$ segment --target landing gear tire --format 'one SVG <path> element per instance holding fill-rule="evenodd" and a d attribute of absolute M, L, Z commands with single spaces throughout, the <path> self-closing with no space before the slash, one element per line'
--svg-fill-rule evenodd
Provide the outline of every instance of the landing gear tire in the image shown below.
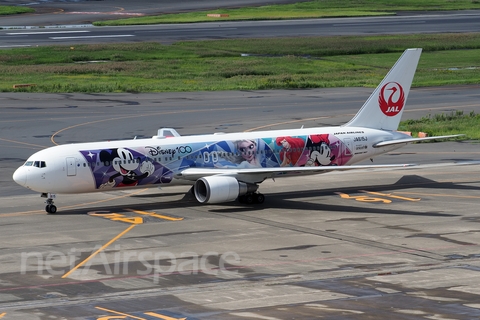
<path fill-rule="evenodd" d="M 254 195 L 249 194 L 251 195 L 245 195 L 245 203 L 251 205 L 249 204 L 253 204 L 255 200 L 253 196 Z"/>
<path fill-rule="evenodd" d="M 262 204 L 265 200 L 265 196 L 263 194 L 257 193 L 259 194 L 255 194 L 255 202 L 259 204 Z"/>
<path fill-rule="evenodd" d="M 257 193 L 249 193 L 251 194 L 246 194 L 239 197 L 238 200 L 240 203 L 244 203 L 250 205 L 255 203 L 256 204 L 261 204 L 265 201 L 265 197 L 263 194 Z"/>
<path fill-rule="evenodd" d="M 56 213 L 57 212 L 57 208 L 56 206 L 52 204 L 48 204 L 45 209 L 47 213 L 52 214 Z"/>

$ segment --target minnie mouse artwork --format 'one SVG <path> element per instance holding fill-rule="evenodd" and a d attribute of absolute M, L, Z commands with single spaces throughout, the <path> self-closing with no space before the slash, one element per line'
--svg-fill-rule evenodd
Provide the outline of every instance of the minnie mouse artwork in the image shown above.
<path fill-rule="evenodd" d="M 332 151 L 330 146 L 330 142 L 327 134 L 322 134 L 318 135 L 313 135 L 309 136 L 306 146 L 308 150 L 312 150 L 310 154 L 310 158 L 307 162 L 305 166 L 325 166 L 332 165 L 332 163 L 335 159 L 335 155 L 332 154 Z"/>

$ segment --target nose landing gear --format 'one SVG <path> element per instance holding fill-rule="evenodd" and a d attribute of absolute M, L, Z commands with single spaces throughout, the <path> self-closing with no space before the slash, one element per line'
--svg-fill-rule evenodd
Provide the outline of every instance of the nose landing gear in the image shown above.
<path fill-rule="evenodd" d="M 54 204 L 54 203 L 53 199 L 57 198 L 55 194 L 47 193 L 42 193 L 41 197 L 47 198 L 48 199 L 44 202 L 47 204 L 45 208 L 46 212 L 50 214 L 53 214 L 57 212 L 57 208 Z"/>

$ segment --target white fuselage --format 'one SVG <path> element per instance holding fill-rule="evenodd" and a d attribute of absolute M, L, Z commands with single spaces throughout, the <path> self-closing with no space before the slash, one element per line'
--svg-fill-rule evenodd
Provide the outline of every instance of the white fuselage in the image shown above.
<path fill-rule="evenodd" d="M 381 141 L 396 140 L 406 136 L 402 133 L 358 127 L 326 127 L 324 128 L 300 129 L 175 137 L 154 137 L 150 139 L 142 139 L 61 145 L 45 149 L 34 154 L 14 174 L 14 181 L 30 189 L 43 193 L 82 193 L 112 190 L 116 188 L 126 189 L 165 186 L 181 184 L 193 184 L 193 182 L 177 179 L 177 175 L 187 168 L 259 168 L 351 165 L 398 148 L 406 144 L 401 144 L 380 148 L 373 148 L 374 144 Z"/>

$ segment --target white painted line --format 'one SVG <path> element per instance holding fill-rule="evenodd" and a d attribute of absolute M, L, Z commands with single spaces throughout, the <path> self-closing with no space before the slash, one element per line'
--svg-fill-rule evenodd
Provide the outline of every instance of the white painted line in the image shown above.
<path fill-rule="evenodd" d="M 190 29 L 173 29 L 157 30 L 137 31 L 136 32 L 136 33 L 140 33 L 157 32 L 195 32 L 214 31 L 234 30 L 239 29 L 237 28 L 222 28 L 218 27 L 220 28 L 210 28 L 194 29 L 188 28 Z"/>
<path fill-rule="evenodd" d="M 29 29 L 27 30 L 46 29 L 58 29 L 56 30 L 63 29 L 81 28 L 90 27 L 94 27 L 93 24 L 83 24 L 81 25 L 67 25 L 39 26 L 0 26 L 1 29 L 8 30 L 22 30 Z"/>
<path fill-rule="evenodd" d="M 53 40 L 72 39 L 79 39 L 98 38 L 105 38 L 124 37 L 132 37 L 136 35 L 102 35 L 98 36 L 87 36 L 69 37 L 48 37 Z"/>
<path fill-rule="evenodd" d="M 131 15 L 142 16 L 146 14 L 144 13 L 134 13 L 116 12 L 66 12 L 66 14 L 98 14 L 115 15 Z"/>
<path fill-rule="evenodd" d="M 347 23 L 333 24 L 333 26 L 361 26 L 380 25 L 395 25 L 414 24 L 423 24 L 427 22 L 425 21 L 402 21 L 396 22 L 390 21 L 387 21 L 383 22 L 372 22 L 352 23 Z"/>
<path fill-rule="evenodd" d="M 16 47 L 31 47 L 31 45 L 8 45 L 4 46 L 0 46 L 0 48 Z"/>
<path fill-rule="evenodd" d="M 43 34 L 47 34 L 66 33 L 87 33 L 91 31 L 71 31 L 63 30 L 65 31 L 60 31 L 42 32 L 27 32 L 9 33 L 5 33 L 8 35 L 28 35 Z"/>

